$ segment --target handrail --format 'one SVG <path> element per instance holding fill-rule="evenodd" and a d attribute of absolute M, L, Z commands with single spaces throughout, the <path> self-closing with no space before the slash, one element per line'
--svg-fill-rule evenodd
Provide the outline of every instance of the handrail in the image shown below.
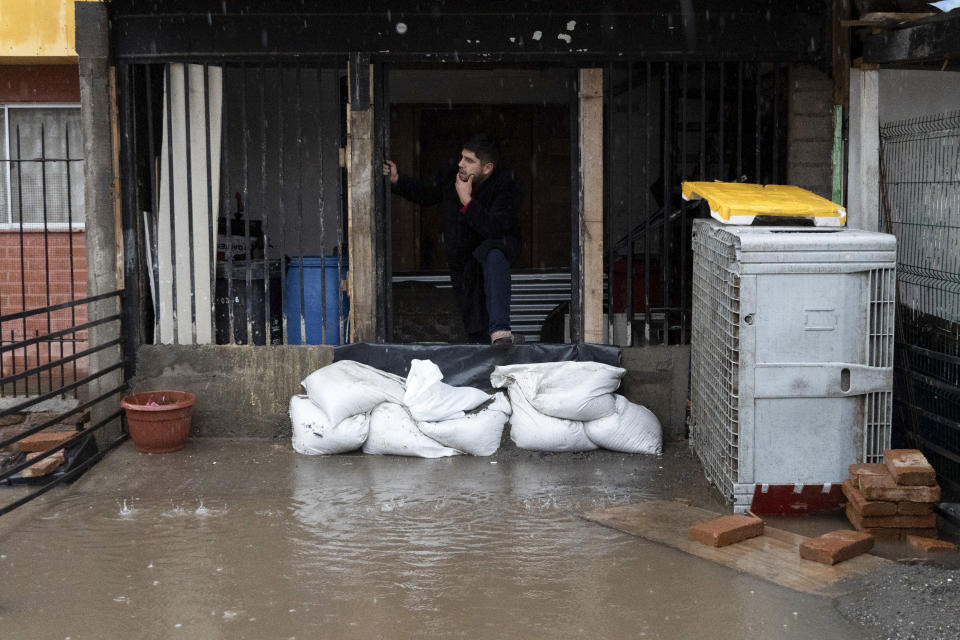
<path fill-rule="evenodd" d="M 16 320 L 43 313 L 66 309 L 114 297 L 119 297 L 123 292 L 122 288 L 114 291 L 85 298 L 43 307 L 40 307 L 14 313 L 0 316 L 0 323 Z"/>

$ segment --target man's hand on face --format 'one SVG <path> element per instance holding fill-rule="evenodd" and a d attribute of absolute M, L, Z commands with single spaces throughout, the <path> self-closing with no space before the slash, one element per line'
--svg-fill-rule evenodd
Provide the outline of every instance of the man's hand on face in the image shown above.
<path fill-rule="evenodd" d="M 396 165 L 393 161 L 387 160 L 383 162 L 382 172 L 384 176 L 389 176 L 391 185 L 396 185 L 398 181 L 399 177 L 398 171 Z"/>
<path fill-rule="evenodd" d="M 466 179 L 462 179 L 459 175 L 455 178 L 455 187 L 460 201 L 463 206 L 467 206 L 470 202 L 472 197 L 472 189 L 474 176 L 471 174 L 466 176 Z"/>

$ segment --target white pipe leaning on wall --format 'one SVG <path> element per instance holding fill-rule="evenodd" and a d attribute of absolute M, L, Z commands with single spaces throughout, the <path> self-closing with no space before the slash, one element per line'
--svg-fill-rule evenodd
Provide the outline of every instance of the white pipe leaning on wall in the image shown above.
<path fill-rule="evenodd" d="M 169 69 L 170 87 L 164 87 L 163 120 L 157 236 L 159 304 L 159 335 L 157 341 L 162 344 L 212 344 L 212 302 L 211 279 L 216 243 L 216 225 L 211 243 L 210 225 L 217 217 L 220 204 L 220 150 L 222 111 L 222 68 L 197 65 L 170 64 Z M 185 82 L 185 69 L 189 74 L 189 163 L 188 158 Z M 171 177 L 173 197 L 173 233 L 171 237 Z M 208 100 L 205 100 L 204 69 L 207 73 Z M 169 122 L 167 108 L 168 90 L 170 103 Z M 193 251 L 193 269 L 191 274 L 191 246 Z M 209 184 L 207 139 L 209 143 Z M 188 165 L 190 172 L 189 191 L 187 176 Z M 176 292 L 176 303 L 174 307 L 174 288 Z M 209 117 L 209 139 L 207 128 Z"/>

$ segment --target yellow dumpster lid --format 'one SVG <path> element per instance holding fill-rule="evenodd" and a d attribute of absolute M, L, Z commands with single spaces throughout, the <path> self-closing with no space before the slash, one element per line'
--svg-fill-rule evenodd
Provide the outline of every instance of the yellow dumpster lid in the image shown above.
<path fill-rule="evenodd" d="M 799 217 L 812 218 L 816 226 L 844 226 L 846 219 L 845 208 L 805 189 L 789 185 L 762 185 L 746 183 L 706 182 L 695 182 L 687 181 L 682 183 L 682 193 L 685 200 L 706 199 L 714 219 L 727 224 L 750 225 L 757 215 Z"/>

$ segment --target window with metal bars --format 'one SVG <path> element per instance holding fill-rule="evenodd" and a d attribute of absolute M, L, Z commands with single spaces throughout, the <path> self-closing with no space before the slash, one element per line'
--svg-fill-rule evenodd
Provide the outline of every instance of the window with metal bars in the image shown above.
<path fill-rule="evenodd" d="M 82 134 L 79 104 L 30 103 L 0 104 L 0 225 L 64 225 L 81 226 L 84 222 L 84 175 Z"/>

